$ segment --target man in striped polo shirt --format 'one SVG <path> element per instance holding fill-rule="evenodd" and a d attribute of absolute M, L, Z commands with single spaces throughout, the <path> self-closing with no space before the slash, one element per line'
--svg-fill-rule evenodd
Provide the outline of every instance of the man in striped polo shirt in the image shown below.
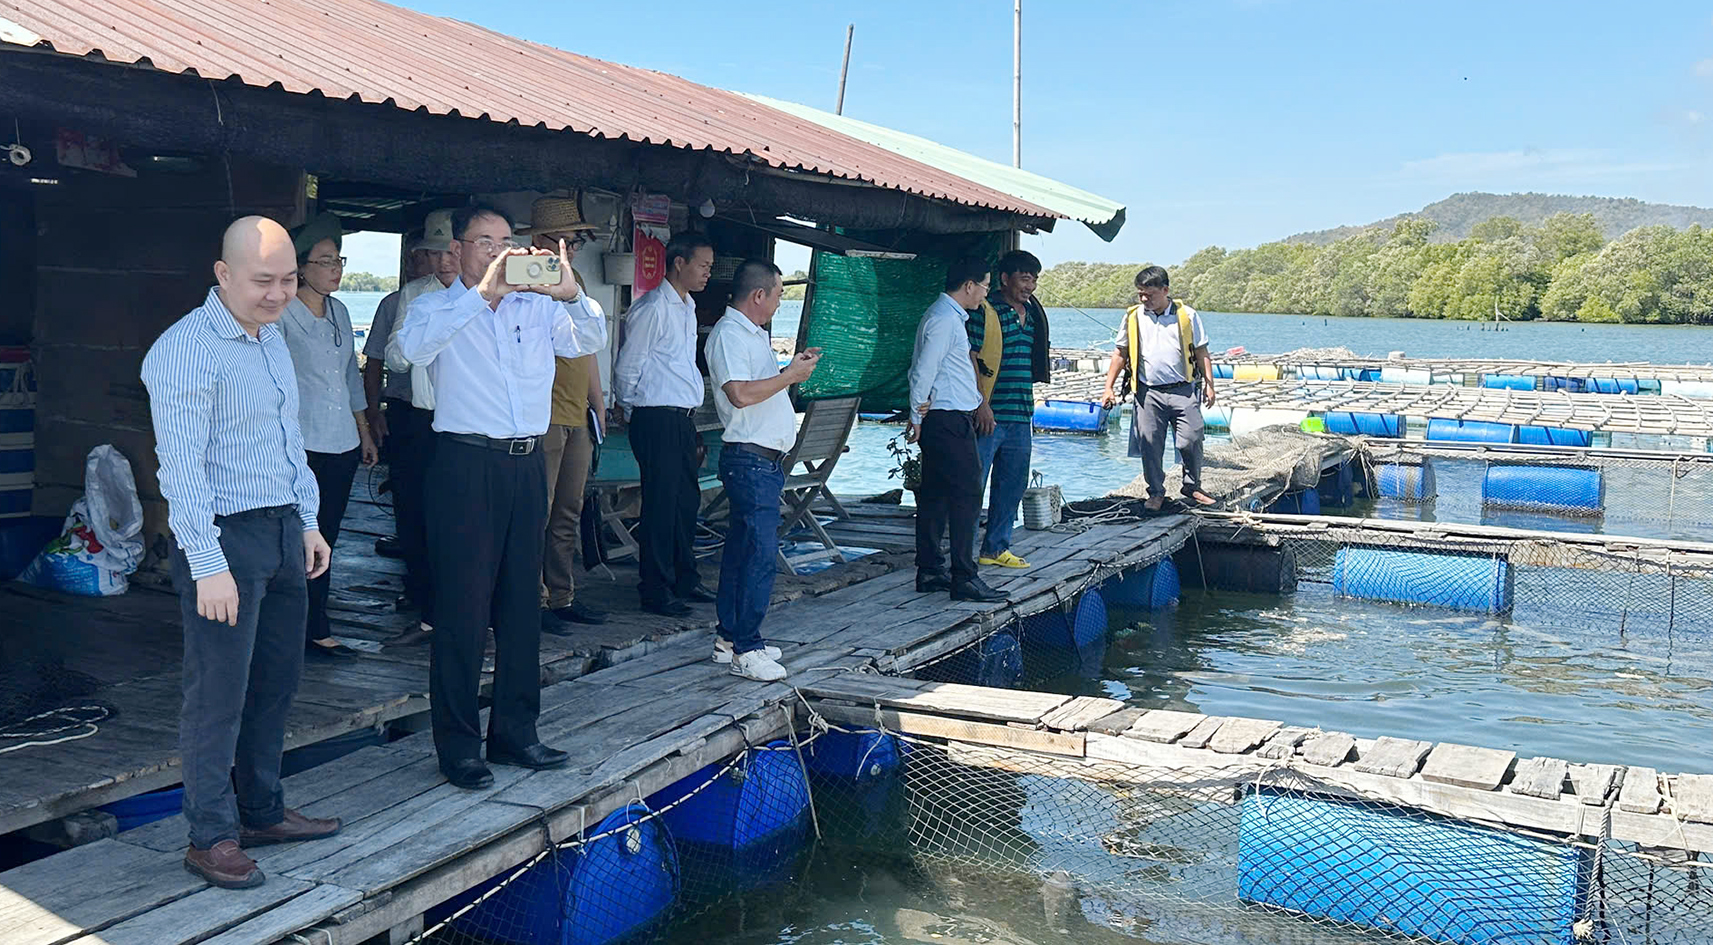
<path fill-rule="evenodd" d="M 298 388 L 290 354 L 276 324 L 296 292 L 298 273 L 293 241 L 281 225 L 262 217 L 245 217 L 228 227 L 214 272 L 218 282 L 202 304 L 163 332 L 144 359 L 141 374 L 149 393 L 162 493 L 168 503 L 168 522 L 175 540 L 170 566 L 183 618 L 183 698 L 179 733 L 184 789 L 183 811 L 191 840 L 184 866 L 217 887 L 246 888 L 262 884 L 264 875 L 242 847 L 325 837 L 339 831 L 340 820 L 309 818 L 285 807 L 279 776 L 286 721 L 302 668 L 309 579 L 326 572 L 331 553 L 318 528 L 319 490 L 306 458 L 299 422 Z"/>
<path fill-rule="evenodd" d="M 1000 285 L 982 307 L 970 313 L 966 326 L 983 401 L 974 416 L 982 482 L 989 485 L 988 517 L 977 563 L 1024 569 L 1030 565 L 1010 550 L 1015 520 L 1029 476 L 1032 452 L 1033 384 L 1050 381 L 1049 336 L 1045 310 L 1033 296 L 1042 264 L 1033 254 L 1019 250 L 1006 253 L 999 262 Z"/>

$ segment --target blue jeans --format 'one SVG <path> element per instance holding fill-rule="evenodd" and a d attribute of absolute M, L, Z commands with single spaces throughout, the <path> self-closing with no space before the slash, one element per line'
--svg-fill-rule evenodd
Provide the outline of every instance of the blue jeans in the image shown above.
<path fill-rule="evenodd" d="M 987 482 L 990 476 L 988 517 L 980 553 L 981 557 L 993 557 L 1010 548 L 1015 522 L 1028 479 L 1032 455 L 1031 424 L 1026 422 L 999 422 L 991 434 L 977 438 L 977 444 L 981 467 L 981 481 Z"/>
<path fill-rule="evenodd" d="M 780 521 L 780 498 L 785 478 L 781 464 L 740 448 L 728 443 L 719 458 L 719 474 L 731 511 L 722 554 L 716 602 L 720 636 L 732 643 L 735 654 L 758 650 L 764 645 L 759 630 L 768 608 L 775 579 Z"/>

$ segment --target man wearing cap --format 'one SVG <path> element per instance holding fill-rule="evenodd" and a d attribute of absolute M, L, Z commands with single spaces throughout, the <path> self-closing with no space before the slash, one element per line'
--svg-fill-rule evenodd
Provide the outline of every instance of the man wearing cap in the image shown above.
<path fill-rule="evenodd" d="M 483 761 L 478 694 L 488 627 L 492 627 L 495 646 L 494 674 L 486 753 L 488 762 L 540 769 L 563 766 L 569 754 L 541 744 L 535 727 L 540 709 L 540 582 L 547 503 L 546 469 L 539 443 L 549 426 L 555 356 L 576 357 L 606 346 L 606 324 L 583 307 L 566 307 L 581 297 L 566 243 L 560 242 L 557 283 L 519 287 L 506 281 L 508 258 L 547 252 L 515 248 L 510 218 L 492 206 L 473 205 L 454 212 L 451 229 L 461 276 L 447 289 L 421 297 L 411 305 L 397 339 L 400 352 L 412 364 L 426 366 L 434 385 L 436 446 L 426 486 L 428 541 L 436 598 L 430 669 L 431 724 L 442 773 L 458 788 L 482 789 L 494 781 Z"/>
<path fill-rule="evenodd" d="M 411 244 L 409 255 L 413 278 L 379 303 L 364 349 L 367 360 L 365 381 L 371 412 L 371 428 L 388 441 L 388 457 L 399 549 L 405 565 L 405 597 L 418 609 L 421 631 L 430 630 L 434 621 L 424 513 L 424 477 L 434 447 L 432 386 L 424 369 L 414 368 L 397 353 L 398 329 L 404 320 L 399 317 L 417 297 L 449 287 L 458 277 L 457 259 L 452 255 L 451 210 L 436 210 L 427 215 L 421 237 Z M 386 385 L 380 384 L 382 363 L 386 364 Z"/>
<path fill-rule="evenodd" d="M 292 359 L 276 325 L 296 290 L 298 271 L 292 240 L 281 225 L 262 217 L 243 217 L 228 227 L 214 271 L 217 281 L 202 305 L 169 327 L 152 345 L 140 370 L 150 398 L 161 488 L 174 541 L 170 566 L 183 620 L 182 706 L 179 729 L 184 818 L 190 835 L 185 868 L 218 887 L 247 888 L 262 884 L 264 875 L 244 849 L 262 844 L 316 839 L 338 832 L 339 820 L 309 818 L 285 807 L 280 777 L 286 722 L 303 664 L 308 580 L 326 571 L 331 551 L 318 530 L 318 486 L 306 462 Z"/>
<path fill-rule="evenodd" d="M 542 571 L 542 629 L 556 635 L 568 635 L 570 623 L 604 624 L 606 614 L 576 598 L 573 570 L 575 553 L 581 538 L 580 523 L 596 431 L 591 429 L 591 404 L 599 405 L 596 413 L 605 413 L 596 355 L 592 352 L 574 358 L 556 357 L 549 428 L 542 445 L 547 469 L 548 512 Z M 534 247 L 552 252 L 563 238 L 572 254 L 584 246 L 595 227 L 583 221 L 576 197 L 544 197 L 533 202 L 530 226 L 521 233 L 532 238 Z M 566 307 L 582 306 L 589 317 L 605 320 L 605 312 L 584 293 Z"/>
<path fill-rule="evenodd" d="M 329 546 L 336 546 L 358 464 L 374 465 L 377 453 L 368 428 L 367 403 L 359 375 L 350 316 L 343 303 L 332 296 L 341 283 L 345 259 L 341 254 L 343 229 L 336 215 L 323 213 L 291 231 L 299 268 L 296 298 L 287 305 L 278 326 L 291 353 L 299 393 L 300 425 L 309 467 L 316 477 L 320 494 L 318 521 Z M 333 639 L 327 609 L 331 570 L 310 580 L 306 651 L 317 657 L 356 657 L 356 651 Z"/>

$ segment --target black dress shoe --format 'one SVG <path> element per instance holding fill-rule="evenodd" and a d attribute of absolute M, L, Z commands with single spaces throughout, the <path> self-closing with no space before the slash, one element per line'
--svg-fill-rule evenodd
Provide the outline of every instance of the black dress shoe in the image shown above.
<path fill-rule="evenodd" d="M 489 763 L 522 767 L 540 770 L 560 767 L 569 760 L 569 754 L 562 750 L 550 748 L 538 742 L 518 751 L 512 751 L 496 747 L 490 744 L 487 754 Z"/>
<path fill-rule="evenodd" d="M 546 634 L 563 637 L 571 636 L 574 632 L 573 628 L 558 616 L 556 612 L 544 609 L 540 613 L 541 631 Z"/>
<path fill-rule="evenodd" d="M 943 572 L 919 572 L 916 577 L 916 589 L 918 593 L 925 593 L 950 590 L 952 584 L 950 576 Z"/>
<path fill-rule="evenodd" d="M 306 655 L 328 659 L 347 659 L 354 658 L 359 655 L 358 651 L 341 643 L 333 642 L 331 638 L 325 638 L 330 642 L 312 641 L 306 642 Z"/>
<path fill-rule="evenodd" d="M 698 584 L 687 591 L 678 593 L 678 598 L 682 600 L 697 603 L 714 603 L 717 596 L 702 585 Z"/>
<path fill-rule="evenodd" d="M 468 758 L 441 763 L 441 769 L 443 774 L 451 784 L 462 789 L 477 790 L 489 787 L 494 783 L 493 775 L 487 766 L 479 759 Z"/>
<path fill-rule="evenodd" d="M 978 577 L 955 583 L 950 590 L 951 599 L 962 601 L 985 602 L 1000 602 L 1008 600 L 1008 596 L 1004 593 L 989 586 Z"/>
<path fill-rule="evenodd" d="M 682 601 L 675 599 L 668 599 L 661 601 L 644 601 L 641 606 L 644 611 L 658 615 L 677 618 L 690 615 L 691 609 Z"/>
<path fill-rule="evenodd" d="M 607 613 L 587 605 L 578 600 L 573 600 L 570 604 L 553 610 L 554 616 L 565 622 L 595 625 L 604 624 L 607 618 Z"/>
<path fill-rule="evenodd" d="M 386 537 L 375 540 L 375 551 L 379 556 L 396 559 L 404 556 L 401 545 L 397 537 Z"/>

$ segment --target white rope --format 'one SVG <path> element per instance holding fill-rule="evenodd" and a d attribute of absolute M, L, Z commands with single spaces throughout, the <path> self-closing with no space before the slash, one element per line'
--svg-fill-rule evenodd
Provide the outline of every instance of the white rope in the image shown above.
<path fill-rule="evenodd" d="M 96 723 L 110 717 L 112 713 L 106 706 L 85 705 L 56 708 L 27 718 L 16 724 L 21 725 L 40 720 L 59 717 L 64 723 L 51 727 L 40 727 L 27 731 L 12 731 L 0 732 L 0 739 L 22 738 L 31 740 L 0 748 L 0 754 L 21 750 L 25 748 L 49 746 L 89 738 L 101 730 Z M 99 713 L 95 718 L 87 719 L 68 715 L 76 712 L 88 712 Z M 44 739 L 41 737 L 61 732 L 74 732 L 58 738 Z"/>

